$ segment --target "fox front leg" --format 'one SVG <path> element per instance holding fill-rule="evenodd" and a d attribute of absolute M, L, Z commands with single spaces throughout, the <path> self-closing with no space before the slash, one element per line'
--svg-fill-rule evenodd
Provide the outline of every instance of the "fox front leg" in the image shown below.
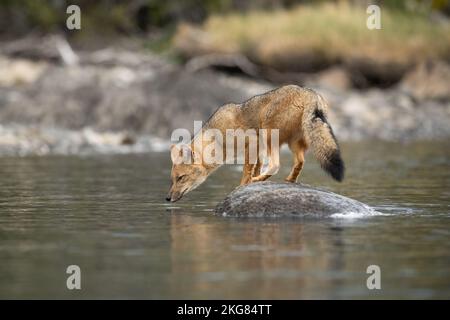
<path fill-rule="evenodd" d="M 255 182 L 264 181 L 271 177 L 272 175 L 276 174 L 280 167 L 279 156 L 277 155 L 272 155 L 272 156 L 269 160 L 268 168 L 267 168 L 265 172 L 260 174 L 256 176 L 251 179 L 251 182 Z"/>
<path fill-rule="evenodd" d="M 248 143 L 246 143 L 245 148 L 244 160 L 245 160 L 243 168 L 243 172 L 242 177 L 240 183 L 240 185 L 245 185 L 251 182 L 252 176 L 253 176 L 254 168 L 257 163 L 253 163 L 250 158 L 250 151 Z"/>

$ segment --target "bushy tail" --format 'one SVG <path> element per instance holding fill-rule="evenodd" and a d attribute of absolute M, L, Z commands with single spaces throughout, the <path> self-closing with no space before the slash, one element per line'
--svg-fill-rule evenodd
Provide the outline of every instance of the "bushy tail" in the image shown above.
<path fill-rule="evenodd" d="M 323 98 L 317 94 L 317 103 L 305 108 L 303 116 L 303 129 L 307 144 L 312 147 L 315 158 L 319 161 L 321 167 L 335 179 L 339 182 L 343 180 L 345 168 L 343 160 L 342 160 L 338 143 L 332 129 L 327 120 L 327 105 Z"/>

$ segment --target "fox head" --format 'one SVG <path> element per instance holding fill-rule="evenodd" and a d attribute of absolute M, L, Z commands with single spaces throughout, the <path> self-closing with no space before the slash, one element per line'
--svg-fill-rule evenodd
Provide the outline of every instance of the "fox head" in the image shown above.
<path fill-rule="evenodd" d="M 205 181 L 210 172 L 202 163 L 200 154 L 192 150 L 190 146 L 184 144 L 180 145 L 172 145 L 171 150 L 172 167 L 171 174 L 172 185 L 166 198 L 167 201 L 175 202 L 181 199 L 183 195 L 193 190 Z"/>

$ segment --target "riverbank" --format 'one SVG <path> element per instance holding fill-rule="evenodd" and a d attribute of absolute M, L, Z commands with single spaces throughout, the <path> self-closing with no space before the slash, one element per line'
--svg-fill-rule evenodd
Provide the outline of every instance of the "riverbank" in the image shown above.
<path fill-rule="evenodd" d="M 206 120 L 217 107 L 228 102 L 241 102 L 252 96 L 270 90 L 280 84 L 239 74 L 226 73 L 209 66 L 199 68 L 174 63 L 142 49 L 129 49 L 110 47 L 94 51 L 74 51 L 63 39 L 56 37 L 46 37 L 37 40 L 45 50 L 45 55 L 38 45 L 26 46 L 19 43 L 1 43 L 0 52 L 0 153 L 41 153 L 33 150 L 63 150 L 52 145 L 65 145 L 65 150 L 78 150 L 77 143 L 84 144 L 93 137 L 85 132 L 94 132 L 98 136 L 94 140 L 101 144 L 127 145 L 128 150 L 141 150 L 145 143 L 132 148 L 139 141 L 169 141 L 171 132 L 176 128 L 186 128 L 193 131 L 193 120 Z M 347 86 L 348 80 L 338 66 L 308 75 L 303 83 L 321 93 L 331 103 L 330 119 L 336 134 L 341 141 L 376 139 L 389 141 L 442 140 L 450 138 L 450 94 L 446 86 L 449 82 L 450 73 L 448 63 L 433 60 L 410 71 L 398 85 L 385 89 L 375 88 L 360 90 Z M 50 141 L 62 141 L 55 144 Z"/>
<path fill-rule="evenodd" d="M 359 88 L 380 87 L 388 87 L 398 83 L 413 68 L 423 62 L 433 60 L 448 60 L 450 55 L 450 23 L 448 17 L 433 11 L 407 10 L 400 10 L 387 6 L 381 6 L 380 21 L 380 29 L 369 29 L 366 22 L 368 18 L 367 8 L 362 2 L 358 5 L 341 2 L 323 2 L 313 5 L 299 5 L 288 9 L 268 10 L 256 10 L 249 13 L 238 12 L 212 15 L 202 24 L 179 24 L 173 42 L 175 50 L 185 59 L 212 54 L 241 55 L 259 67 L 266 78 L 274 79 L 272 72 L 293 73 L 311 73 L 338 66 L 347 74 L 352 86 Z"/>

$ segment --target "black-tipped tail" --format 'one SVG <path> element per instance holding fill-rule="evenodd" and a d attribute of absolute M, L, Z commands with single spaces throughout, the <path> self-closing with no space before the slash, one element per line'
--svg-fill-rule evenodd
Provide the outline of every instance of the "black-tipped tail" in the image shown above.
<path fill-rule="evenodd" d="M 333 151 L 330 155 L 326 157 L 325 161 L 321 161 L 321 165 L 324 170 L 331 175 L 331 177 L 340 182 L 344 179 L 345 167 L 344 163 L 341 157 L 339 149 Z"/>
<path fill-rule="evenodd" d="M 336 180 L 340 182 L 344 179 L 345 166 L 340 153 L 339 145 L 331 127 L 327 120 L 327 113 L 326 115 L 327 104 L 321 96 L 317 94 L 317 105 L 311 105 L 304 110 L 302 125 L 308 145 L 312 147 L 315 157 L 319 162 L 322 168 Z"/>

